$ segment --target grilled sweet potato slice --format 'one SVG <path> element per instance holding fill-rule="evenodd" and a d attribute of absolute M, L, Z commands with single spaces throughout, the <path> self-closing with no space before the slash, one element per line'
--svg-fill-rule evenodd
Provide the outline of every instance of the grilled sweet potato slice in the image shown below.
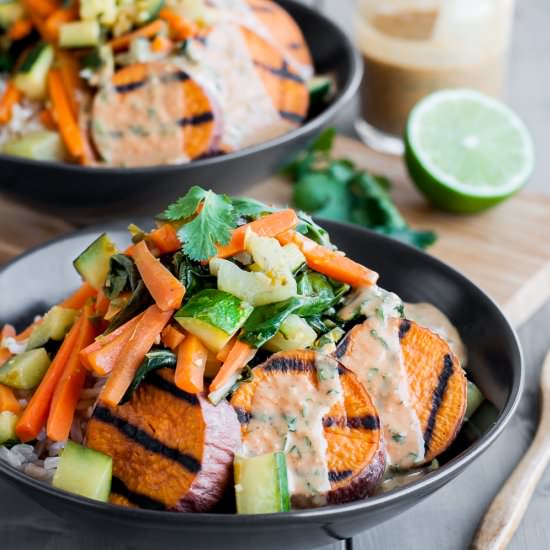
<path fill-rule="evenodd" d="M 115 164 L 158 164 L 172 162 L 182 153 L 192 160 L 207 153 L 214 147 L 219 136 L 217 110 L 206 91 L 185 72 L 169 62 L 154 62 L 130 65 L 116 72 L 112 79 L 112 88 L 100 90 L 94 99 L 92 113 L 92 133 L 96 147 L 103 157 Z"/>
<path fill-rule="evenodd" d="M 413 322 L 405 320 L 396 320 L 395 323 L 399 323 L 399 331 L 402 351 L 407 372 L 412 402 L 423 428 L 426 454 L 426 461 L 430 461 L 447 449 L 458 434 L 462 425 L 467 403 L 467 379 L 458 359 L 446 341 L 434 332 Z"/>
<path fill-rule="evenodd" d="M 308 421 L 307 412 L 303 413 L 303 407 L 314 406 L 315 399 L 322 399 L 320 386 L 322 378 L 317 370 L 316 360 L 331 361 L 338 375 L 343 397 L 336 401 L 325 416 L 318 421 L 322 424 L 322 434 L 327 442 L 326 455 L 328 479 L 330 483 L 328 492 L 321 500 L 312 494 L 292 494 L 292 501 L 295 508 L 328 503 L 346 502 L 366 497 L 373 492 L 385 470 L 385 457 L 377 412 L 368 394 L 354 374 L 340 365 L 337 361 L 312 351 L 303 351 L 275 353 L 263 364 L 254 368 L 252 381 L 239 387 L 232 397 L 231 403 L 237 412 L 242 429 L 243 443 L 246 446 L 258 424 L 252 424 L 253 420 L 263 414 L 258 395 L 265 389 L 274 388 L 273 399 L 282 418 L 289 421 L 289 431 L 298 431 L 298 437 L 302 437 L 303 424 L 299 416 Z M 259 434 L 264 453 L 281 450 L 285 444 L 282 437 L 271 439 L 267 431 Z M 287 463 L 297 471 L 301 466 L 302 455 L 294 455 L 291 447 L 287 452 Z M 317 389 L 319 393 L 302 393 L 303 388 Z M 291 414 L 296 407 L 300 414 Z"/>
<path fill-rule="evenodd" d="M 243 26 L 241 29 L 252 59 L 268 93 L 272 99 L 274 105 L 283 119 L 293 125 L 300 125 L 307 115 L 309 104 L 309 92 L 303 79 L 294 68 L 290 66 L 284 57 L 276 48 L 258 34 Z"/>
<path fill-rule="evenodd" d="M 390 320 L 399 336 L 409 389 L 411 404 L 418 417 L 423 434 L 425 449 L 424 462 L 429 462 L 448 448 L 459 432 L 463 421 L 467 398 L 467 382 L 464 371 L 446 341 L 434 332 L 411 321 L 403 319 Z M 370 369 L 364 360 L 364 347 L 369 341 L 367 334 L 372 332 L 372 327 L 365 323 L 353 327 L 337 348 L 335 355 L 345 366 L 360 376 Z"/>
<path fill-rule="evenodd" d="M 313 63 L 310 52 L 303 35 L 295 20 L 290 16 L 286 10 L 276 3 L 269 0 L 248 0 L 248 4 L 253 11 L 257 19 L 268 29 L 274 40 L 282 50 L 285 56 L 302 66 L 311 68 Z"/>
<path fill-rule="evenodd" d="M 113 477 L 111 502 L 122 505 L 161 510 L 204 512 L 210 510 L 220 499 L 231 477 L 233 454 L 240 444 L 240 427 L 235 412 L 226 401 L 214 407 L 203 395 L 191 395 L 175 387 L 173 370 L 161 369 L 147 377 L 129 402 L 112 408 L 98 402 L 89 422 L 86 437 L 88 446 L 113 457 Z"/>

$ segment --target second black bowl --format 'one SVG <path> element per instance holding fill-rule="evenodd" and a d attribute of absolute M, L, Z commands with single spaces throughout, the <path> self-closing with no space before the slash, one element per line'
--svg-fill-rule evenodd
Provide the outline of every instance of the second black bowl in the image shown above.
<path fill-rule="evenodd" d="M 111 218 L 119 214 L 156 214 L 167 204 L 185 193 L 189 187 L 196 184 L 220 192 L 235 194 L 273 174 L 323 128 L 331 123 L 335 116 L 356 92 L 362 76 L 362 67 L 359 55 L 345 34 L 333 23 L 318 12 L 294 1 L 281 0 L 280 4 L 294 17 L 303 32 L 312 54 L 317 74 L 333 73 L 336 78 L 338 92 L 328 106 L 319 114 L 297 129 L 280 137 L 234 153 L 181 165 L 135 168 L 114 168 L 84 167 L 76 165 L 28 160 L 0 154 L 0 190 L 20 201 L 79 223 Z"/>

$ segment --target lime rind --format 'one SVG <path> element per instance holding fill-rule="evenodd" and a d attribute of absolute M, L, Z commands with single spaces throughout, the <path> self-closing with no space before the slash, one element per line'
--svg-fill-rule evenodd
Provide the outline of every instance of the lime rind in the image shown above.
<path fill-rule="evenodd" d="M 495 204 L 517 191 L 528 181 L 534 166 L 533 144 L 527 128 L 515 113 L 499 101 L 472 90 L 456 89 L 437 92 L 421 100 L 410 113 L 405 135 L 406 159 L 411 176 L 419 188 L 436 206 L 455 211 L 475 211 Z"/>

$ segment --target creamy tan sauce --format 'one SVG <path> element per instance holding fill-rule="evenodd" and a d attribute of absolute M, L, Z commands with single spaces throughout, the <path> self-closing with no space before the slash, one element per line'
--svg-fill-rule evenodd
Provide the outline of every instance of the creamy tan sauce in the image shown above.
<path fill-rule="evenodd" d="M 342 390 L 336 362 L 331 358 L 318 354 L 316 362 L 317 384 L 312 383 L 310 377 L 300 373 L 274 376 L 270 384 L 260 385 L 254 395 L 251 412 L 252 414 L 243 443 L 242 454 L 246 456 L 255 456 L 278 451 L 286 451 L 290 495 L 312 498 L 315 504 L 320 505 L 325 503 L 325 495 L 330 489 L 326 452 L 327 444 L 323 429 L 323 418 L 336 403 L 343 402 Z"/>
<path fill-rule="evenodd" d="M 95 97 L 93 107 L 92 135 L 98 150 L 105 161 L 114 166 L 138 166 L 158 164 L 169 164 L 186 160 L 183 151 L 183 133 L 177 122 L 184 110 L 183 105 L 184 96 L 180 81 L 165 78 L 178 69 L 173 63 L 164 62 L 147 64 L 148 72 L 144 85 L 130 93 L 118 93 L 111 83 L 104 84 Z"/>
<path fill-rule="evenodd" d="M 178 65 L 190 74 L 215 99 L 221 110 L 223 121 L 222 143 L 232 149 L 239 149 L 274 138 L 291 130 L 291 124 L 281 118 L 254 65 L 241 32 L 235 24 L 228 22 L 221 22 L 216 25 L 209 35 L 206 46 L 194 41 L 189 55 L 177 58 Z"/>
<path fill-rule="evenodd" d="M 452 350 L 459 359 L 463 368 L 467 363 L 467 351 L 458 331 L 445 314 L 436 307 L 428 303 L 404 303 L 405 318 L 415 322 L 430 329 L 447 341 Z"/>
<path fill-rule="evenodd" d="M 295 58 L 289 55 L 287 49 L 274 38 L 268 27 L 259 20 L 246 0 L 213 0 L 212 3 L 216 8 L 220 17 L 235 24 L 248 28 L 259 35 L 277 50 L 288 64 L 292 68 L 306 81 L 313 76 L 313 67 L 299 63 Z"/>
<path fill-rule="evenodd" d="M 458 8 L 461 2 L 422 2 L 416 8 L 410 3 L 404 3 L 401 8 L 395 3 L 378 3 L 374 0 L 363 0 L 362 16 L 356 20 L 356 37 L 358 46 L 363 54 L 365 71 L 361 96 L 363 113 L 367 121 L 382 130 L 397 135 L 402 135 L 408 114 L 413 106 L 424 96 L 440 89 L 459 87 L 474 88 L 491 95 L 502 95 L 506 64 L 506 51 L 509 33 L 505 5 L 512 2 L 479 2 L 480 9 L 452 9 L 452 3 Z"/>
<path fill-rule="evenodd" d="M 425 453 L 422 429 L 417 415 L 411 403 L 408 380 L 400 345 L 398 325 L 387 323 L 391 318 L 400 318 L 403 312 L 405 317 L 431 329 L 446 339 L 453 350 L 462 361 L 466 361 L 466 352 L 457 330 L 446 316 L 437 308 L 430 304 L 403 304 L 399 296 L 375 286 L 356 289 L 349 297 L 346 304 L 338 313 L 343 320 L 350 320 L 359 315 L 365 316 L 366 320 L 363 324 L 364 330 L 357 331 L 349 351 L 340 361 L 358 375 L 362 382 L 374 399 L 382 421 L 388 464 L 402 468 L 409 468 L 422 461 Z"/>
<path fill-rule="evenodd" d="M 341 360 L 342 364 L 357 374 L 362 382 L 373 398 L 382 421 L 386 453 L 389 464 L 403 468 L 410 467 L 424 458 L 424 441 L 420 422 L 410 400 L 408 379 L 401 350 L 398 324 L 388 322 L 393 318 L 399 318 L 401 302 L 398 296 L 376 286 L 359 288 L 350 296 L 349 301 L 339 313 L 340 317 L 348 319 L 359 313 L 367 318 L 363 325 L 364 330 L 356 332 L 350 351 Z"/>

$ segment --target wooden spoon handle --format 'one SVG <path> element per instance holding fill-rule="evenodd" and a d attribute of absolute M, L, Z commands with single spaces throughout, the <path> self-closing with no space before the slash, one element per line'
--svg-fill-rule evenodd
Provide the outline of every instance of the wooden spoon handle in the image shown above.
<path fill-rule="evenodd" d="M 542 422 L 533 443 L 508 480 L 493 501 L 479 526 L 471 547 L 472 550 L 504 550 L 507 546 L 518 527 L 524 515 L 531 497 L 545 469 L 550 457 L 550 442 L 548 432 L 548 423 Z"/>

